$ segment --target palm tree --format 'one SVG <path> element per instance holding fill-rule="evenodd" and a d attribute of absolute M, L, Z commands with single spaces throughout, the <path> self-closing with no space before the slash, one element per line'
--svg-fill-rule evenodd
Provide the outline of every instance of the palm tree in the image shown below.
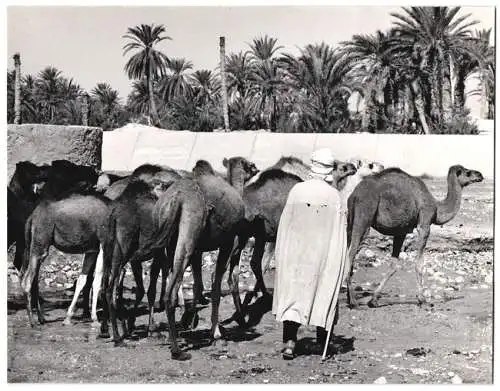
<path fill-rule="evenodd" d="M 195 98 L 199 103 L 203 105 L 208 104 L 215 104 L 220 97 L 221 93 L 221 83 L 212 71 L 203 69 L 204 70 L 198 70 L 190 75 L 190 80 Z"/>
<path fill-rule="evenodd" d="M 269 110 L 270 114 L 270 123 L 265 125 L 270 125 L 271 131 L 276 131 L 277 114 L 276 110 L 277 106 L 276 96 L 281 83 L 282 76 L 278 61 L 273 56 L 283 47 L 277 45 L 277 39 L 266 35 L 263 37 L 254 38 L 252 43 L 248 44 L 250 48 L 249 54 L 253 63 L 253 71 L 251 79 L 256 89 L 257 95 L 260 100 L 261 116 L 265 116 L 266 109 L 266 105 L 271 106 Z"/>
<path fill-rule="evenodd" d="M 391 30 L 387 34 L 379 30 L 374 34 L 366 35 L 364 34 L 354 35 L 350 41 L 341 42 L 342 47 L 341 51 L 349 63 L 351 68 L 351 75 L 358 83 L 362 88 L 362 95 L 364 98 L 365 106 L 362 117 L 362 127 L 366 129 L 369 126 L 374 113 L 376 120 L 380 120 L 381 114 L 379 108 L 383 106 L 383 114 L 386 120 L 395 116 L 396 111 L 394 106 L 398 102 L 399 88 L 397 77 L 397 69 L 392 66 L 392 57 L 388 50 L 395 33 Z M 383 103 L 379 102 L 383 99 Z"/>
<path fill-rule="evenodd" d="M 193 68 L 192 62 L 183 58 L 172 58 L 167 61 L 167 73 L 160 81 L 160 92 L 165 102 L 167 102 L 181 95 L 189 94 L 192 93 L 187 71 Z"/>
<path fill-rule="evenodd" d="M 98 83 L 91 91 L 90 95 L 92 99 L 91 102 L 91 115 L 93 123 L 103 128 L 103 130 L 109 130 L 117 127 L 118 118 L 120 114 L 121 106 L 118 91 L 114 89 L 107 83 Z M 146 93 L 147 99 L 149 97 Z"/>
<path fill-rule="evenodd" d="M 149 112 L 150 106 L 150 98 L 149 94 L 148 83 L 145 78 L 138 81 L 133 82 L 132 86 L 132 90 L 127 99 L 127 109 L 136 115 L 140 116 L 145 115 Z"/>
<path fill-rule="evenodd" d="M 443 90 L 450 85 L 450 61 L 455 61 L 458 56 L 468 50 L 466 42 L 470 39 L 471 33 L 469 28 L 479 22 L 469 20 L 470 14 L 458 16 L 461 7 L 403 7 L 403 13 L 390 13 L 396 19 L 394 23 L 396 32 L 398 33 L 397 42 L 393 47 L 396 52 L 405 53 L 406 57 L 412 60 L 413 66 L 418 67 L 418 81 L 424 97 L 431 96 L 425 103 L 426 115 L 430 116 L 433 121 L 442 123 L 445 116 L 451 112 L 451 98 L 449 104 L 445 104 Z M 446 88 L 446 94 L 450 93 L 450 88 Z"/>
<path fill-rule="evenodd" d="M 224 128 L 226 132 L 230 130 L 229 127 L 229 118 L 227 86 L 226 74 L 225 63 L 225 56 L 226 58 L 225 49 L 225 37 L 220 35 L 219 40 L 219 55 L 220 61 L 219 65 L 222 93 L 222 107 L 224 122 Z"/>
<path fill-rule="evenodd" d="M 42 118 L 43 118 L 42 122 L 52 124 L 57 122 L 57 112 L 65 100 L 62 94 L 62 89 L 63 79 L 62 72 L 57 69 L 58 68 L 48 66 L 41 71 L 35 81 L 34 97 L 39 106 L 40 106 Z"/>
<path fill-rule="evenodd" d="M 125 56 L 129 51 L 137 51 L 129 59 L 125 65 L 125 69 L 129 78 L 134 79 L 140 79 L 145 78 L 148 87 L 149 105 L 149 115 L 150 121 L 159 123 L 159 120 L 154 97 L 153 86 L 153 80 L 164 75 L 168 57 L 163 53 L 154 47 L 162 41 L 171 38 L 164 35 L 166 29 L 164 25 L 152 25 L 140 24 L 142 25 L 129 28 L 123 37 L 131 41 L 126 43 L 123 48 Z"/>
<path fill-rule="evenodd" d="M 250 56 L 248 52 L 244 53 L 240 51 L 240 52 L 236 54 L 232 53 L 226 57 L 225 66 L 226 64 L 227 84 L 227 89 L 232 99 L 245 96 L 250 87 L 253 68 L 250 60 Z"/>
<path fill-rule="evenodd" d="M 299 118 L 300 129 L 311 132 L 338 132 L 349 123 L 348 99 L 352 91 L 349 85 L 348 73 L 351 69 L 348 61 L 346 61 L 342 53 L 334 51 L 329 45 L 322 43 L 303 47 L 298 58 L 286 53 L 280 61 L 285 71 L 284 80 L 291 89 L 295 90 L 299 104 L 294 115 Z"/>

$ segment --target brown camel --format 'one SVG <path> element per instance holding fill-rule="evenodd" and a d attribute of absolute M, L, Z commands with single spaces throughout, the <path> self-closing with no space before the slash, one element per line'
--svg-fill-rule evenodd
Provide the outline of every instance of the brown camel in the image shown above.
<path fill-rule="evenodd" d="M 350 272 L 347 278 L 348 294 L 348 301 L 351 308 L 357 306 L 352 284 L 353 262 L 361 240 L 367 230 L 372 227 L 382 234 L 393 236 L 392 264 L 390 269 L 374 292 L 373 297 L 368 305 L 375 308 L 378 304 L 378 295 L 387 281 L 399 268 L 398 259 L 405 237 L 416 228 L 418 233 L 416 267 L 418 291 L 417 298 L 420 305 L 426 302 L 423 290 L 423 278 L 424 264 L 423 253 L 430 231 L 430 224 L 442 225 L 451 220 L 458 212 L 460 207 L 462 188 L 472 183 L 482 181 L 483 177 L 480 172 L 467 169 L 460 165 L 450 167 L 447 180 L 448 184 L 448 191 L 445 199 L 439 201 L 434 198 L 422 180 L 412 176 L 397 168 L 390 168 L 376 174 L 366 177 L 354 190 L 348 200 L 348 219 L 347 238 L 349 249 L 348 262 L 346 266 Z"/>
<path fill-rule="evenodd" d="M 214 281 L 212 287 L 212 334 L 215 339 L 222 337 L 218 319 L 218 310 L 221 292 L 221 281 L 230 259 L 231 265 L 228 280 L 238 312 L 239 308 L 239 294 L 237 281 L 239 257 L 243 245 L 238 240 L 238 234 L 245 222 L 244 205 L 243 200 L 235 188 L 214 173 L 209 163 L 204 161 L 197 163 L 193 171 L 193 179 L 184 178 L 173 183 L 160 197 L 153 210 L 153 228 L 156 233 L 155 239 L 143 247 L 144 253 L 159 248 L 168 248 L 167 253 L 173 253 L 172 271 L 164 299 L 169 324 L 172 358 L 178 360 L 186 360 L 190 358 L 190 354 L 180 350 L 177 341 L 177 332 L 175 326 L 175 306 L 177 297 L 175 293 L 179 289 L 184 271 L 190 262 L 194 272 L 201 269 L 201 254 L 205 251 L 219 250 Z M 243 180 L 249 179 L 250 173 L 238 177 Z M 200 292 L 194 292 L 194 306 Z M 196 290 L 201 289 L 195 285 Z"/>
<path fill-rule="evenodd" d="M 264 295 L 268 295 L 263 279 L 262 270 L 262 259 L 266 242 L 275 242 L 280 218 L 288 197 L 291 188 L 303 180 L 297 176 L 274 168 L 261 172 L 257 181 L 241 188 L 238 178 L 244 170 L 240 167 L 246 167 L 246 159 L 239 157 L 223 160 L 223 164 L 228 170 L 228 177 L 231 178 L 231 183 L 236 183 L 238 188 L 242 191 L 242 195 L 245 206 L 245 218 L 247 222 L 245 243 L 251 236 L 255 238 L 254 249 L 250 263 L 253 272 L 256 278 L 256 283 L 253 294 L 247 295 L 243 304 L 244 307 L 259 291 Z M 336 161 L 333 168 L 333 185 L 337 186 L 338 181 L 346 176 L 354 174 L 356 170 L 353 164 Z"/>

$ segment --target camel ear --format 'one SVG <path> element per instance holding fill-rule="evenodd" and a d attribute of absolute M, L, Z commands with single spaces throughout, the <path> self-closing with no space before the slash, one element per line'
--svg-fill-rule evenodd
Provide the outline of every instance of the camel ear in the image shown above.
<path fill-rule="evenodd" d="M 461 171 L 460 169 L 456 171 L 456 173 L 457 177 L 462 175 L 462 169 Z"/>
<path fill-rule="evenodd" d="M 227 168 L 228 168 L 228 164 L 229 162 L 227 158 L 224 158 L 222 164 L 223 162 L 223 166 Z"/>

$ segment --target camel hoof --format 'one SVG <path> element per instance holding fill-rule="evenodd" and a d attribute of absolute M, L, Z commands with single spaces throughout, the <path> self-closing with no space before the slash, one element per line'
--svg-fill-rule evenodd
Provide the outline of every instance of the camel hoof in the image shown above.
<path fill-rule="evenodd" d="M 90 312 L 89 311 L 85 311 L 84 313 L 83 311 L 82 318 L 83 319 L 91 319 L 92 317 Z"/>
<path fill-rule="evenodd" d="M 94 320 L 91 324 L 91 328 L 93 329 L 97 329 L 100 328 L 100 322 L 96 320 Z"/>
<path fill-rule="evenodd" d="M 377 299 L 373 298 L 367 303 L 368 307 L 373 308 L 377 308 L 379 306 L 378 301 Z"/>
<path fill-rule="evenodd" d="M 100 334 L 99 332 L 98 338 L 103 339 L 107 339 L 111 337 L 109 332 L 101 332 Z"/>
<path fill-rule="evenodd" d="M 189 353 L 181 351 L 177 352 L 173 352 L 172 351 L 171 356 L 173 360 L 182 361 L 190 360 L 192 356 L 191 355 L 190 353 Z"/>
<path fill-rule="evenodd" d="M 358 302 L 354 302 L 354 301 L 350 303 L 349 302 L 348 307 L 351 309 L 359 309 L 359 305 Z"/>
<path fill-rule="evenodd" d="M 66 326 L 70 326 L 72 325 L 72 321 L 68 318 L 66 318 L 63 322 L 62 324 Z"/>
<path fill-rule="evenodd" d="M 114 341 L 114 346 L 117 347 L 127 347 L 127 345 L 124 341 L 123 339 L 122 339 L 118 341 Z"/>
<path fill-rule="evenodd" d="M 210 300 L 208 299 L 203 295 L 202 294 L 198 301 L 198 305 L 199 304 L 203 306 L 209 305 L 210 304 Z"/>
<path fill-rule="evenodd" d="M 184 312 L 181 318 L 180 323 L 181 327 L 186 330 L 188 329 L 195 330 L 199 322 L 199 317 L 197 313 L 189 310 Z"/>

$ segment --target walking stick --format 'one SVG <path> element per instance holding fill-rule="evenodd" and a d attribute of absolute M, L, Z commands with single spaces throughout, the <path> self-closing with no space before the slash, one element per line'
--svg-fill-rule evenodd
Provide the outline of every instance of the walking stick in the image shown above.
<path fill-rule="evenodd" d="M 332 328 L 334 326 L 330 327 L 327 334 L 327 338 L 326 339 L 324 348 L 322 357 L 322 361 L 325 361 L 326 357 L 327 349 L 329 342 Z"/>

